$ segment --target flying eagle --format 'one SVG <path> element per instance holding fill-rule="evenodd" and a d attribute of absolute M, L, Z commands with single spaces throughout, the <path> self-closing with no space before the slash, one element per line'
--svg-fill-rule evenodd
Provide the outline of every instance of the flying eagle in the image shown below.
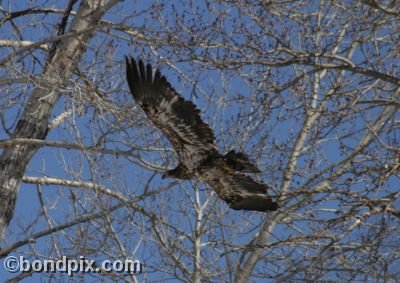
<path fill-rule="evenodd" d="M 277 210 L 278 206 L 266 193 L 269 185 L 259 183 L 243 173 L 260 173 L 257 167 L 253 165 L 245 154 L 236 152 L 232 150 L 223 156 L 217 151 L 213 132 L 208 125 L 200 119 L 200 112 L 192 102 L 186 100 L 178 94 L 157 69 L 154 75 L 151 64 L 145 65 L 140 59 L 138 63 L 133 59 L 126 57 L 126 74 L 130 90 L 134 98 L 154 125 L 162 131 L 171 143 L 178 155 L 180 163 L 175 169 L 166 171 L 162 178 L 169 177 L 180 179 L 194 179 L 207 184 L 234 210 L 250 210 L 264 212 L 268 210 Z"/>

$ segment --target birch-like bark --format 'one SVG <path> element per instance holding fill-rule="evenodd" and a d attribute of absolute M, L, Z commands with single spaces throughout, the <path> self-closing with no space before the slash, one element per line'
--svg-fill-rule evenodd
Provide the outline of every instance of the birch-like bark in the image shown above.
<path fill-rule="evenodd" d="M 268 238 L 271 234 L 277 223 L 278 223 L 285 218 L 285 214 L 278 212 L 271 215 L 272 221 L 265 221 L 258 235 L 255 240 L 255 245 L 262 248 L 255 248 L 248 257 L 243 266 L 237 274 L 235 280 L 236 283 L 243 283 L 248 281 L 256 264 L 261 257 L 264 251 L 263 245 L 264 246 Z M 385 121 L 392 115 L 395 110 L 395 108 L 391 106 L 387 106 L 382 111 L 378 118 L 372 127 L 372 129 L 367 129 L 354 152 L 355 156 L 365 147 L 373 141 L 374 137 L 374 133 L 379 133 L 385 125 Z M 353 158 L 351 158 L 340 167 L 333 175 L 340 175 L 346 170 Z M 304 130 L 308 123 L 306 123 L 303 127 L 302 133 L 296 143 L 295 148 L 296 149 L 300 142 L 303 145 L 306 137 L 302 138 Z M 357 222 L 350 231 L 360 223 Z M 328 182 L 324 182 L 323 185 L 328 186 Z M 286 190 L 289 189 L 285 185 Z M 284 281 L 290 277 L 283 279 Z"/>
<path fill-rule="evenodd" d="M 120 0 L 103 1 L 87 0 L 80 1 L 79 7 L 68 32 L 72 36 L 66 36 L 57 46 L 53 53 L 50 55 L 40 80 L 45 82 L 35 88 L 27 103 L 12 135 L 12 138 L 45 139 L 48 131 L 49 119 L 55 104 L 60 96 L 57 90 L 68 81 L 86 49 L 88 43 L 92 37 L 94 31 L 104 13 Z M 39 147 L 31 144 L 20 144 L 11 147 L 5 148 L 0 158 L 0 241 L 2 241 L 5 231 L 13 217 L 15 205 L 19 187 L 26 168 L 29 162 Z"/>

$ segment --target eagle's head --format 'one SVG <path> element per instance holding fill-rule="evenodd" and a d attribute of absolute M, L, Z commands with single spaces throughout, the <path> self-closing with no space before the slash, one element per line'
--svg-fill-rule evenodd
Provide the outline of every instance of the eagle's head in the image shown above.
<path fill-rule="evenodd" d="M 169 172 L 171 171 L 167 171 L 163 174 L 162 174 L 161 178 L 163 179 L 171 177 L 171 174 Z"/>
<path fill-rule="evenodd" d="M 184 167 L 180 164 L 175 168 L 171 170 L 167 170 L 161 177 L 162 179 L 169 178 L 186 179 L 191 179 L 190 175 L 189 177 Z"/>

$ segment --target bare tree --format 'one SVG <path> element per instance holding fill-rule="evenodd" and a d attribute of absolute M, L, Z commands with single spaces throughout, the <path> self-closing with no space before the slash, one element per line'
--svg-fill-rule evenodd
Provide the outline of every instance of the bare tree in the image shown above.
<path fill-rule="evenodd" d="M 30 197 L 28 211 L 17 205 L 15 215 L 2 242 L 1 257 L 16 254 L 35 259 L 85 256 L 96 261 L 138 259 L 143 262 L 146 271 L 141 275 L 114 272 L 78 273 L 76 277 L 130 281 L 237 282 L 315 280 L 395 282 L 399 280 L 400 156 L 399 152 L 400 34 L 400 3 L 393 1 L 230 1 L 181 2 L 165 1 L 71 1 L 62 6 L 56 1 L 40 1 L 19 6 L 10 2 L 1 8 L 0 68 L 0 116 L 2 130 L 0 134 L 0 228 L 3 234 L 13 216 L 19 186 L 22 199 Z M 161 180 L 160 174 L 177 163 L 177 157 L 165 137 L 150 123 L 131 97 L 125 82 L 123 58 L 128 53 L 159 67 L 176 90 L 199 106 L 203 119 L 213 128 L 221 152 L 236 149 L 246 152 L 263 172 L 255 177 L 273 186 L 272 194 L 281 205 L 278 211 L 266 214 L 232 211 L 203 184 L 187 181 Z M 41 276 L 49 280 L 63 278 L 63 273 L 38 274 L 22 273 L 12 280 L 17 281 L 29 276 Z"/>

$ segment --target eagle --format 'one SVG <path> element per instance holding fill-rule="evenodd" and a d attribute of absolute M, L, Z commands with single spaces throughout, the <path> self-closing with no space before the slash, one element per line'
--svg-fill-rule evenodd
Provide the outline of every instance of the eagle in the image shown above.
<path fill-rule="evenodd" d="M 218 196 L 228 204 L 230 208 L 237 210 L 244 210 L 264 212 L 278 210 L 278 205 L 267 194 L 268 185 L 257 182 L 245 173 L 260 173 L 259 169 L 253 164 L 245 154 L 232 150 L 224 154 L 220 154 L 217 149 L 214 134 L 210 127 L 202 121 L 199 110 L 191 101 L 185 100 L 180 94 L 179 95 L 157 68 L 153 75 L 153 68 L 149 63 L 145 66 L 142 60 L 137 61 L 132 58 L 126 57 L 126 76 L 131 94 L 148 118 L 168 139 L 178 155 L 179 163 L 176 168 L 167 171 L 162 175 L 163 179 L 167 177 L 185 180 L 193 179 L 206 184 L 214 190 Z"/>

